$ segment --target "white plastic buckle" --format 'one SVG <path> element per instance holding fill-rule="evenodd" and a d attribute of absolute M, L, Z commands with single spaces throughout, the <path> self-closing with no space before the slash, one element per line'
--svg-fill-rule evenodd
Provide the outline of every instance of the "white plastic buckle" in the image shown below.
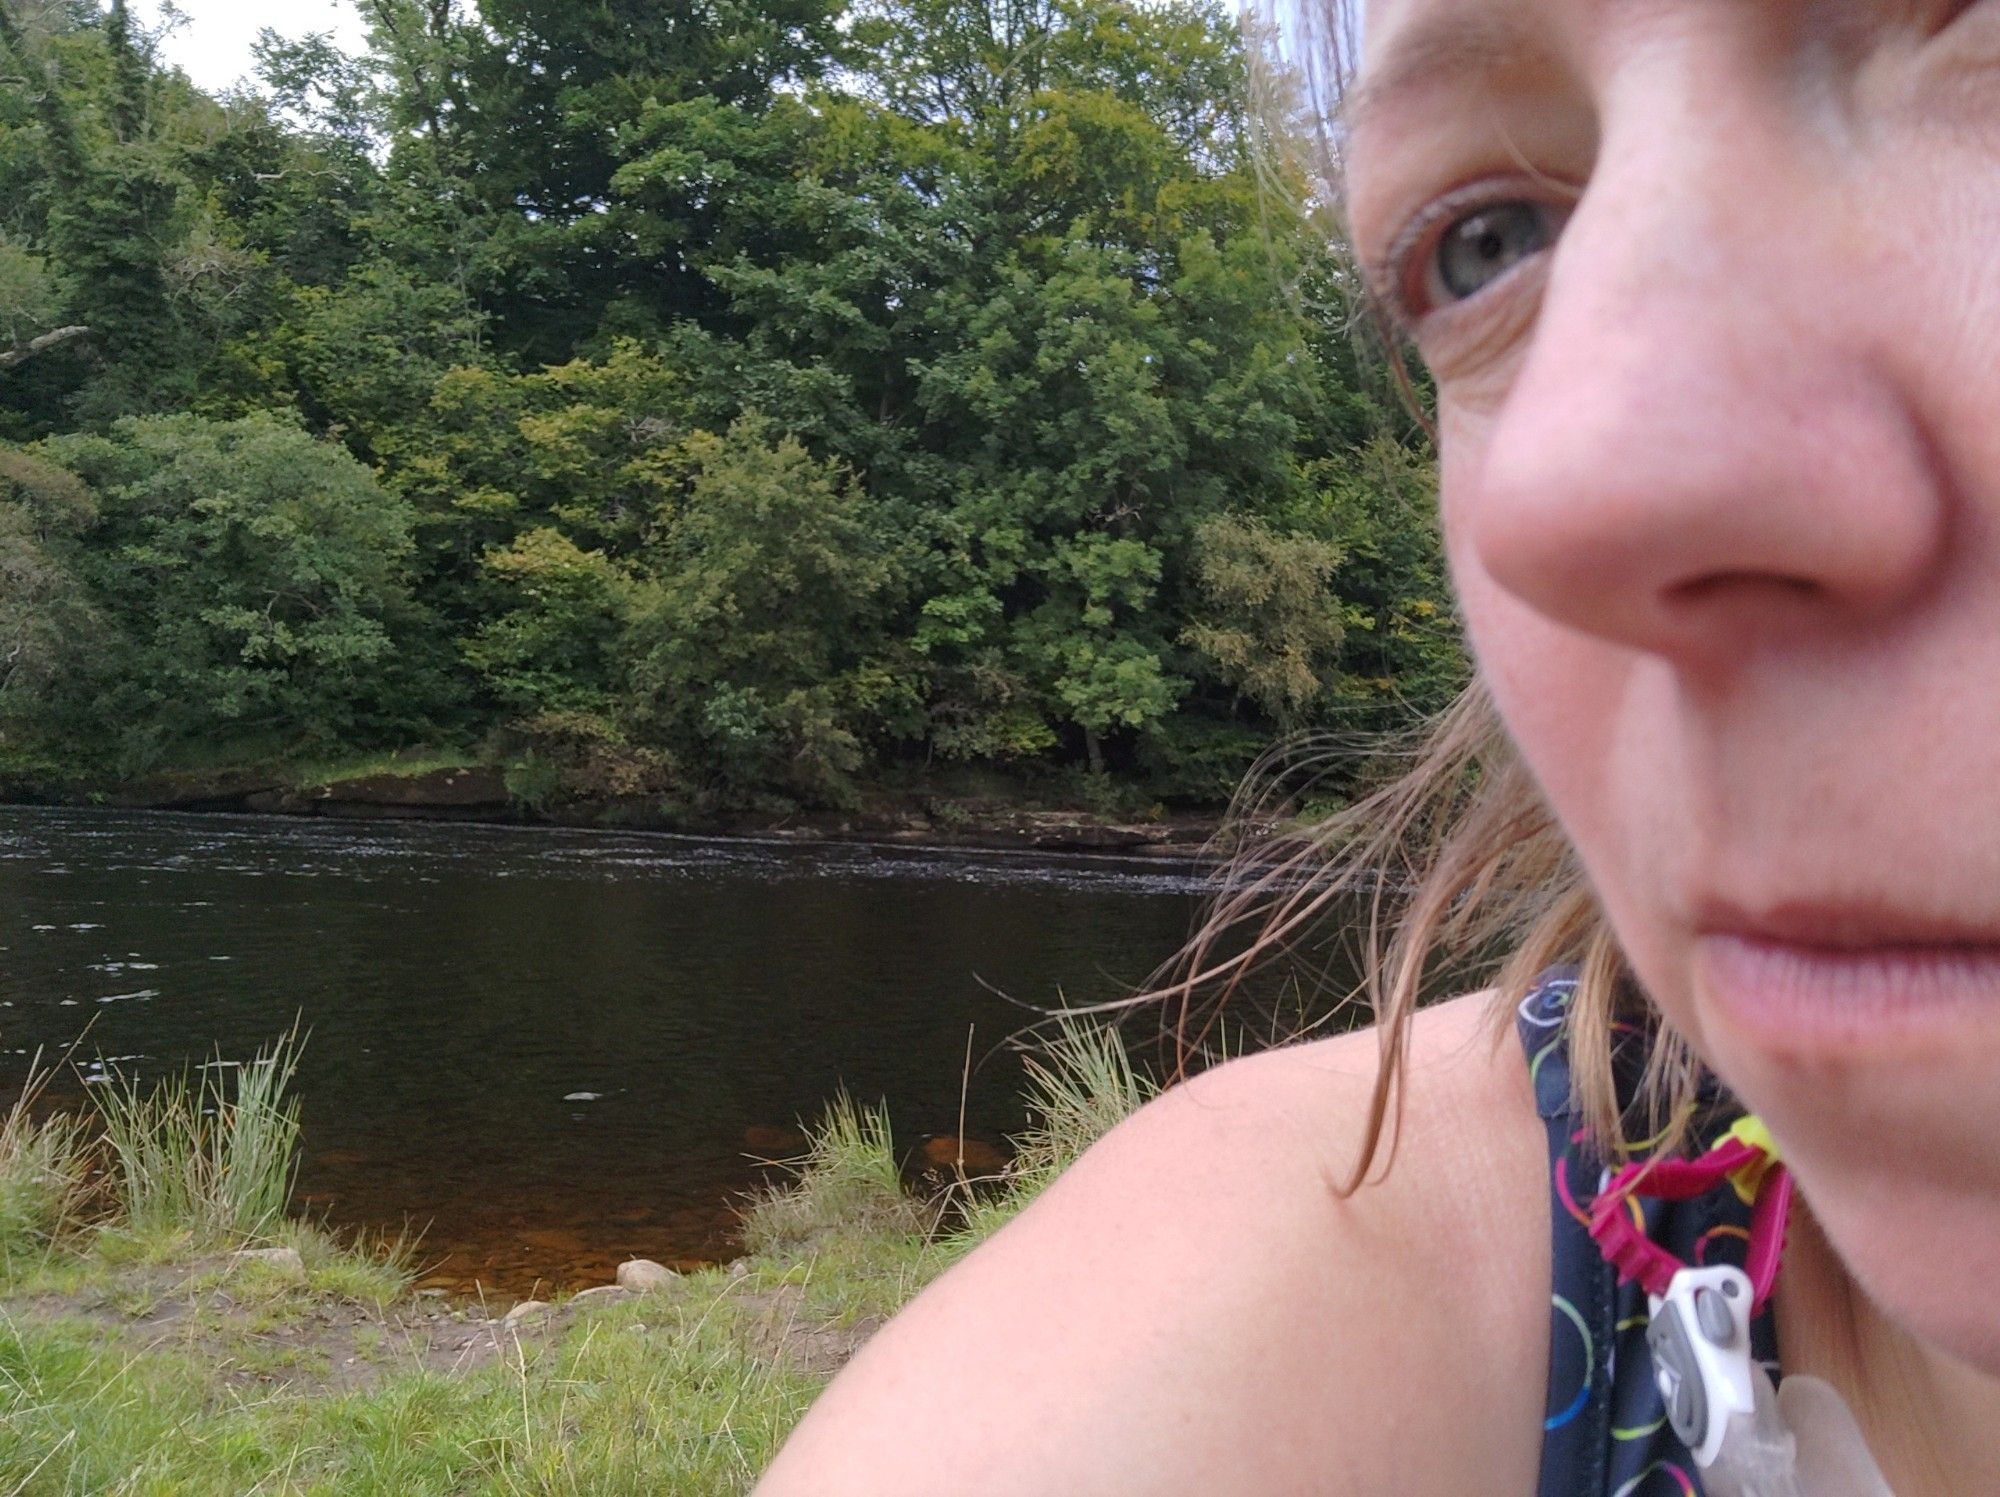
<path fill-rule="evenodd" d="M 1727 1266 L 1677 1271 L 1665 1295 L 1651 1297 L 1652 1318 L 1647 1333 L 1657 1380 L 1673 1427 L 1702 1469 L 1714 1466 L 1737 1418 L 1755 1419 L 1757 1404 L 1750 1327 L 1754 1290 L 1743 1271 Z"/>
<path fill-rule="evenodd" d="M 1665 1295 L 1652 1297 L 1648 1341 L 1670 1421 L 1703 1472 L 1703 1489 L 1713 1497 L 1805 1497 L 1800 1481 L 1799 1448 L 1783 1416 L 1772 1380 L 1753 1358 L 1750 1325 L 1755 1290 L 1747 1276 L 1736 1268 L 1723 1267 L 1678 1271 Z M 1834 1497 L 1830 1487 L 1810 1497 Z"/>

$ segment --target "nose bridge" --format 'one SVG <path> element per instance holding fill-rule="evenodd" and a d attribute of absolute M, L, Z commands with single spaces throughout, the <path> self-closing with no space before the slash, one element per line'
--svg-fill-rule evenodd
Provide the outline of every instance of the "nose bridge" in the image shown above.
<path fill-rule="evenodd" d="M 1663 655 L 1741 644 L 1746 600 L 1831 614 L 1883 606 L 1906 594 L 1941 547 L 1944 516 L 1917 421 L 1870 354 L 1865 263 L 1840 202 L 1840 182 L 1807 166 L 1772 120 L 1739 113 L 1730 137 L 1714 121 L 1664 120 L 1656 110 L 1644 131 L 1607 129 L 1594 176 L 1555 254 L 1531 344 L 1492 425 L 1466 519 L 1479 563 L 1502 586 L 1561 622 Z"/>

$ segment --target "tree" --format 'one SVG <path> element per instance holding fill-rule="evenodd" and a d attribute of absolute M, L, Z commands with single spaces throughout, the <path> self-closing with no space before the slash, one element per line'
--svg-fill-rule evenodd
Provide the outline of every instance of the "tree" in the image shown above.
<path fill-rule="evenodd" d="M 224 424 L 185 416 L 125 418 L 106 435 L 53 438 L 39 455 L 76 476 L 96 498 L 80 569 L 87 596 L 117 639 L 100 670 L 92 710 L 126 770 L 139 769 L 234 743 L 286 754 L 325 751 L 393 738 L 410 707 L 423 703 L 428 684 L 413 678 L 422 650 L 405 648 L 422 623 L 407 590 L 411 516 L 353 458 L 286 421 L 262 415 Z"/>
<path fill-rule="evenodd" d="M 1181 636 L 1204 660 L 1212 673 L 1263 711 L 1283 730 L 1297 728 L 1333 688 L 1339 650 L 1346 636 L 1343 609 L 1332 586 L 1343 559 L 1340 548 L 1321 538 L 1295 533 L 1279 534 L 1258 520 L 1224 514 L 1205 521 L 1196 534 L 1196 585 L 1207 607 Z"/>
<path fill-rule="evenodd" d="M 841 794 L 875 736 L 913 728 L 919 691 L 887 635 L 902 578 L 896 544 L 873 523 L 865 497 L 836 465 L 813 459 L 795 439 L 774 434 L 755 416 L 742 419 L 723 437 L 698 432 L 686 446 L 695 471 L 682 501 L 663 510 L 646 558 L 650 578 L 640 592 L 629 642 L 634 716 L 688 764 L 705 766 L 720 785 L 739 793 L 764 785 L 820 801 Z"/>
<path fill-rule="evenodd" d="M 94 520 L 94 507 L 86 488 L 71 475 L 16 449 L 0 449 L 0 744 L 9 730 L 38 734 L 50 728 L 50 697 L 59 690 L 67 668 L 81 659 L 88 646 L 93 621 L 88 606 L 78 597 L 71 550 L 76 538 Z"/>
<path fill-rule="evenodd" d="M 508 599 L 508 606 L 468 640 L 464 649 L 485 690 L 507 710 L 525 717 L 556 713 L 609 715 L 614 707 L 616 651 L 630 610 L 632 581 L 600 552 L 582 550 L 555 529 L 538 528 L 487 554 L 484 564 L 495 585 Z"/>
<path fill-rule="evenodd" d="M 366 55 L 265 35 L 260 96 L 208 99 L 168 67 L 121 0 L 0 0 L 0 435 L 88 485 L 72 524 L 0 495 L 0 626 L 18 648 L 7 728 L 81 754 L 107 745 L 134 765 L 423 739 L 504 745 L 578 793 L 649 793 L 672 774 L 727 799 L 840 800 L 870 778 L 944 760 L 1143 779 L 1149 793 L 1213 798 L 1275 732 L 1435 704 L 1464 671 L 1442 578 L 1422 433 L 1399 411 L 1393 366 L 1363 351 L 1352 266 L 1279 203 L 1304 184 L 1283 156 L 1253 157 L 1244 36 L 1211 0 L 601 0 L 364 0 Z"/>

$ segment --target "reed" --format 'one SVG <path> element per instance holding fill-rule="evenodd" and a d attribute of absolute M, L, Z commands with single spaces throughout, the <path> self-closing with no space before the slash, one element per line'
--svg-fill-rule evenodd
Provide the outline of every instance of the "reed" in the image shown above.
<path fill-rule="evenodd" d="M 296 1031 L 236 1067 L 215 1061 L 191 1079 L 183 1073 L 143 1088 L 137 1079 L 116 1074 L 97 1099 L 108 1154 L 111 1186 L 122 1227 L 138 1236 L 183 1233 L 206 1245 L 266 1237 L 283 1218 L 295 1180 L 300 1122 L 297 1102 L 286 1094 L 295 1074 L 302 1041 Z"/>
<path fill-rule="evenodd" d="M 834 1100 L 819 1123 L 809 1130 L 810 1145 L 791 1182 L 755 1200 L 744 1221 L 744 1247 L 752 1254 L 784 1253 L 832 1235 L 927 1234 L 930 1211 L 907 1197 L 901 1187 L 897 1155 L 886 1108 L 861 1106 L 844 1092 Z"/>
<path fill-rule="evenodd" d="M 84 1128 L 78 1120 L 65 1114 L 39 1118 L 36 1111 L 52 1073 L 38 1052 L 30 1065 L 28 1080 L 20 1095 L 0 1120 L 0 1262 L 11 1264 L 19 1255 L 41 1251 L 73 1223 L 81 1207 L 86 1190 L 87 1166 Z"/>

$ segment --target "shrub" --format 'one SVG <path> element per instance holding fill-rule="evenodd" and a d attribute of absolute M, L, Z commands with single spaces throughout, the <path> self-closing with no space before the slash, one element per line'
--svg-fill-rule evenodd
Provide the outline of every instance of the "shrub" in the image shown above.
<path fill-rule="evenodd" d="M 618 724 L 599 714 L 581 711 L 551 711 L 537 714 L 514 724 L 506 736 L 505 750 L 509 763 L 505 779 L 510 796 L 520 805 L 539 811 L 575 801 L 610 800 L 665 794 L 677 784 L 672 761 L 664 752 L 633 744 Z"/>

